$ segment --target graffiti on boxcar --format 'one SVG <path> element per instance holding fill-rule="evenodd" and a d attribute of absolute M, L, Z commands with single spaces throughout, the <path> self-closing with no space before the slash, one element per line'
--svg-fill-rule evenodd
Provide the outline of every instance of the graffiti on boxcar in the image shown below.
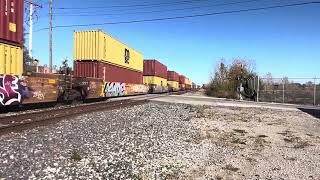
<path fill-rule="evenodd" d="M 96 94 L 97 92 L 97 86 L 96 82 L 92 81 L 90 81 L 89 89 L 89 93 L 92 94 Z M 101 86 L 100 88 L 100 93 L 101 91 Z"/>
<path fill-rule="evenodd" d="M 124 83 L 112 82 L 108 82 L 110 83 L 106 83 L 104 89 L 104 96 L 107 97 L 122 96 L 126 95 L 126 84 Z"/>
<path fill-rule="evenodd" d="M 147 93 L 149 91 L 149 87 L 145 85 L 133 84 L 134 85 L 129 85 L 130 89 L 132 93 Z"/>
<path fill-rule="evenodd" d="M 44 99 L 45 101 L 45 93 L 44 93 L 41 91 L 35 91 L 37 92 L 33 92 L 33 97 L 43 101 Z"/>
<path fill-rule="evenodd" d="M 30 87 L 28 87 L 26 81 L 24 77 L 23 77 L 19 79 L 18 87 L 18 91 L 21 95 L 21 103 L 24 99 L 28 99 L 33 97 L 32 96 L 33 93 Z"/>
<path fill-rule="evenodd" d="M 0 76 L 0 104 L 3 105 L 10 105 L 16 103 L 20 103 L 21 101 L 21 95 L 18 90 L 19 90 L 18 83 L 19 79 L 17 77 L 9 75 L 3 75 L 5 76 Z"/>
<path fill-rule="evenodd" d="M 15 76 L 9 75 L 0 75 L 0 106 L 15 105 L 22 103 L 24 99 L 28 99 L 32 97 L 33 93 L 29 87 L 27 85 L 24 78 L 19 78 Z"/>

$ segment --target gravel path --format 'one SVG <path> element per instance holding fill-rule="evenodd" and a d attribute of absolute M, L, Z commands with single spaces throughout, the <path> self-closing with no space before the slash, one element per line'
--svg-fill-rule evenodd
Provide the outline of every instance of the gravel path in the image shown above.
<path fill-rule="evenodd" d="M 320 121 L 312 116 L 299 111 L 292 111 L 250 108 L 239 108 L 195 106 L 179 104 L 149 103 L 147 104 L 116 110 L 89 114 L 45 127 L 40 127 L 19 133 L 12 133 L 0 137 L 0 178 L 13 179 L 212 179 L 315 179 L 320 179 Z"/>

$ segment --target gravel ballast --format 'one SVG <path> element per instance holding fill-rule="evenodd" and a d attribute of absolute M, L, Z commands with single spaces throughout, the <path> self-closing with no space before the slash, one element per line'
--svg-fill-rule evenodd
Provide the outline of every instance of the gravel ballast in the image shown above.
<path fill-rule="evenodd" d="M 93 113 L 81 116 L 44 127 L 40 127 L 18 133 L 7 134 L 0 137 L 0 178 L 11 179 L 197 179 L 320 179 L 320 120 L 300 111 L 292 111 L 256 108 L 222 107 L 196 106 L 181 104 L 153 103 L 146 104 L 117 110 Z"/>

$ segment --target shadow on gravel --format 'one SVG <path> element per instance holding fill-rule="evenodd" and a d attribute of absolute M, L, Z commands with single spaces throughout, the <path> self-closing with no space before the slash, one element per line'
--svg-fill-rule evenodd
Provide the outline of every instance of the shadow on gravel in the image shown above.
<path fill-rule="evenodd" d="M 297 108 L 303 112 L 307 113 L 319 119 L 320 119 L 320 110 L 318 109 L 311 109 L 301 108 Z"/>

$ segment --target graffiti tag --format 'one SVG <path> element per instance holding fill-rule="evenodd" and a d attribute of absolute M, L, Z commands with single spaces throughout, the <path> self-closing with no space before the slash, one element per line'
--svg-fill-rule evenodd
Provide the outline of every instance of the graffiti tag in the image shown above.
<path fill-rule="evenodd" d="M 33 97 L 43 101 L 45 98 L 45 93 L 44 93 L 40 91 L 36 91 L 38 92 L 33 92 Z"/>
<path fill-rule="evenodd" d="M 5 76 L 0 76 L 0 105 L 10 105 L 14 103 L 20 103 L 21 101 L 21 94 L 17 91 L 19 90 L 18 83 L 19 79 L 15 76 L 7 75 L 3 75 Z"/>
<path fill-rule="evenodd" d="M 103 90 L 105 97 L 107 97 L 122 96 L 126 95 L 126 84 L 124 83 L 110 82 L 105 84 L 104 91 Z"/>
<path fill-rule="evenodd" d="M 134 93 L 147 93 L 149 91 L 149 87 L 145 85 L 140 85 L 136 84 L 138 85 L 130 85 L 131 91 Z"/>

